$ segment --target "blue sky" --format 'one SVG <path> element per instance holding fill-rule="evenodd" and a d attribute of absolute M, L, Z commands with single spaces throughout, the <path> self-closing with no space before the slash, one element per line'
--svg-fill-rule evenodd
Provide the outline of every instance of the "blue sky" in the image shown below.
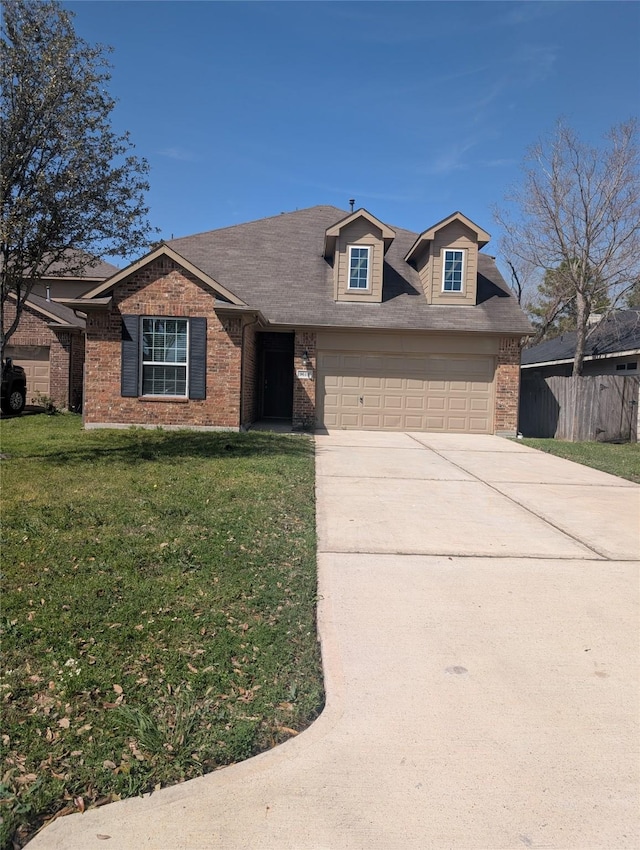
<path fill-rule="evenodd" d="M 150 217 L 164 239 L 194 233 L 319 204 L 330 204 L 346 209 L 350 198 L 389 224 L 420 231 L 458 209 L 498 237 L 491 210 L 517 178 L 525 149 L 552 128 L 560 115 L 588 142 L 599 143 L 608 128 L 638 113 L 640 100 L 640 2 L 287 2 L 164 2 L 129 0 L 121 2 L 64 2 L 75 14 L 75 31 L 86 40 L 114 46 L 111 92 L 119 101 L 112 120 L 117 131 L 129 130 L 138 153 L 151 163 Z M 486 250 L 497 252 L 497 237 Z"/>

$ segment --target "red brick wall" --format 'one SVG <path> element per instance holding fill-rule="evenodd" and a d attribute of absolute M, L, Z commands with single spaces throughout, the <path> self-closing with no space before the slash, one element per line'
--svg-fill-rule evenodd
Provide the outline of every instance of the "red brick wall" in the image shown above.
<path fill-rule="evenodd" d="M 257 391 L 257 378 L 258 372 L 256 323 L 249 319 L 250 324 L 245 325 L 244 334 L 244 349 L 242 401 L 242 427 L 248 427 L 258 418 L 257 407 L 258 398 Z"/>
<path fill-rule="evenodd" d="M 71 340 L 71 344 L 70 387 L 69 395 L 70 403 L 70 408 L 77 411 L 81 410 L 83 401 L 83 387 L 84 371 L 85 349 L 85 341 L 84 334 L 78 333 L 73 333 Z"/>
<path fill-rule="evenodd" d="M 11 336 L 8 345 L 12 347 L 25 346 L 43 346 L 49 348 L 50 375 L 50 396 L 56 406 L 61 409 L 73 408 L 82 401 L 82 362 L 84 354 L 84 347 L 81 332 L 76 330 L 53 330 L 47 326 L 47 320 L 28 306 L 24 306 L 16 333 Z M 8 326 L 15 316 L 15 305 L 7 301 L 5 305 L 5 324 Z M 27 385 L 27 405 L 32 403 L 31 389 Z"/>
<path fill-rule="evenodd" d="M 296 331 L 294 346 L 294 382 L 292 427 L 297 428 L 310 429 L 315 427 L 316 413 L 316 333 L 308 331 Z M 313 374 L 313 379 L 299 379 L 296 374 L 298 369 L 311 370 Z M 303 364 L 303 355 L 306 350 L 312 365 Z"/>
<path fill-rule="evenodd" d="M 521 348 L 520 337 L 504 337 L 500 339 L 496 373 L 495 412 L 494 429 L 496 433 L 517 434 L 520 375 L 520 358 Z"/>
<path fill-rule="evenodd" d="M 115 288 L 112 308 L 106 313 L 90 313 L 87 322 L 86 365 L 84 418 L 86 426 L 109 424 L 230 428 L 235 430 L 240 426 L 241 353 L 243 317 L 214 313 L 214 293 L 169 258 L 163 257 L 132 274 Z M 202 400 L 180 399 L 176 400 L 127 398 L 121 396 L 121 316 L 126 314 L 146 316 L 207 317 L 207 353 L 206 398 Z"/>

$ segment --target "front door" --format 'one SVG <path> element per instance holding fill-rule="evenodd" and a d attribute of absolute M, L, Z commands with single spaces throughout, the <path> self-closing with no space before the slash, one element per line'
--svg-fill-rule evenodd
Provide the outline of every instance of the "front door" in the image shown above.
<path fill-rule="evenodd" d="M 291 419 L 293 406 L 293 357 L 291 351 L 264 349 L 263 354 L 263 418 Z"/>

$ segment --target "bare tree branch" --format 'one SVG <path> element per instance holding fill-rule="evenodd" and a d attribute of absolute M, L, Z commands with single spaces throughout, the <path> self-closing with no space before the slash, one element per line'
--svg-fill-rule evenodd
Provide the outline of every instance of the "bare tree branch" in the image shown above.
<path fill-rule="evenodd" d="M 559 121 L 553 136 L 534 145 L 524 160 L 522 182 L 507 195 L 507 206 L 493 211 L 504 232 L 502 243 L 509 264 L 521 263 L 534 268 L 545 277 L 539 288 L 540 327 L 547 328 L 565 311 L 571 310 L 577 333 L 573 375 L 581 374 L 589 317 L 593 310 L 616 305 L 636 285 L 640 275 L 640 157 L 637 122 L 632 120 L 611 129 L 603 146 L 598 148 L 585 145 L 570 127 Z"/>

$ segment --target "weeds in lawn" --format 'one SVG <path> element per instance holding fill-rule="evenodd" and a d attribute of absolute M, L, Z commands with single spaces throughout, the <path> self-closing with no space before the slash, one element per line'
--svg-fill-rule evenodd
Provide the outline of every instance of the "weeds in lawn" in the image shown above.
<path fill-rule="evenodd" d="M 1 624 L 4 672 L 0 684 L 4 726 L 0 752 L 3 768 L 1 843 L 20 846 L 46 818 L 188 779 L 271 747 L 307 725 L 321 709 L 323 698 L 315 624 L 314 460 L 308 438 L 277 435 L 144 431 L 81 431 L 79 418 L 68 414 L 57 417 L 27 417 L 2 421 L 3 449 L 10 458 L 0 463 L 3 499 L 3 602 Z"/>

